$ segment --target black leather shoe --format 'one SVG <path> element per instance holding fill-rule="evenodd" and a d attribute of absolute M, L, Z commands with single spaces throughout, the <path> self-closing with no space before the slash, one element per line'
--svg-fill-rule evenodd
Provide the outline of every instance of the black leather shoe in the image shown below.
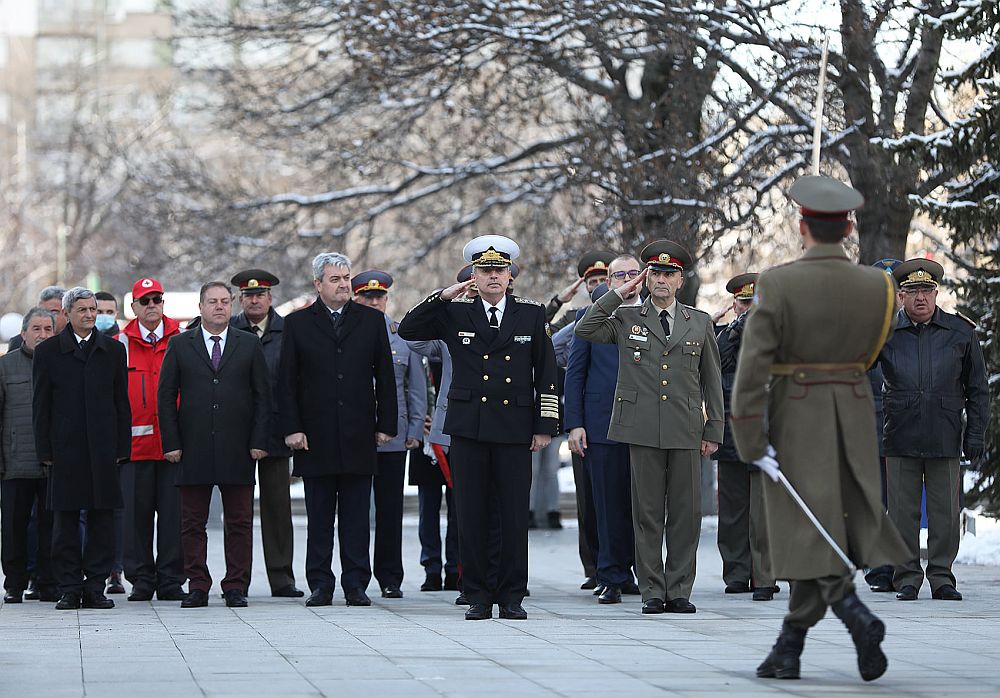
<path fill-rule="evenodd" d="M 580 589 L 583 590 L 592 590 L 596 588 L 598 584 L 596 577 L 589 577 L 581 584 Z"/>
<path fill-rule="evenodd" d="M 134 587 L 132 591 L 128 596 L 126 600 L 140 602 L 145 601 L 149 601 L 153 599 L 153 591 Z"/>
<path fill-rule="evenodd" d="M 641 591 L 635 581 L 629 581 L 621 586 L 621 591 L 623 595 L 641 595 Z"/>
<path fill-rule="evenodd" d="M 107 610 L 115 607 L 114 601 L 107 598 L 102 592 L 84 592 L 81 601 L 81 608 L 88 609 Z"/>
<path fill-rule="evenodd" d="M 122 573 L 117 571 L 112 571 L 107 581 L 107 586 L 105 592 L 107 594 L 123 594 L 127 591 L 122 583 Z"/>
<path fill-rule="evenodd" d="M 773 600 L 775 589 L 772 585 L 767 587 L 759 587 L 754 589 L 752 595 L 752 601 L 768 601 Z"/>
<path fill-rule="evenodd" d="M 791 625 L 786 622 L 782 626 L 781 632 L 770 653 L 756 669 L 756 675 L 761 678 L 800 679 L 800 656 L 803 649 L 806 630 Z"/>
<path fill-rule="evenodd" d="M 725 594 L 732 594 L 749 593 L 751 590 L 749 584 L 742 582 L 731 582 L 726 585 L 725 590 Z"/>
<path fill-rule="evenodd" d="M 881 575 L 872 578 L 869 582 L 869 587 L 872 592 L 881 593 L 891 592 L 893 589 L 891 576 Z"/>
<path fill-rule="evenodd" d="M 240 589 L 229 589 L 224 593 L 226 606 L 233 608 L 244 608 L 248 606 L 247 597 Z"/>
<path fill-rule="evenodd" d="M 465 620 L 483 620 L 492 618 L 492 605 L 478 603 L 476 604 L 471 604 L 465 615 Z"/>
<path fill-rule="evenodd" d="M 464 592 L 460 592 L 454 603 L 460 606 L 467 606 L 471 605 L 470 602 Z"/>
<path fill-rule="evenodd" d="M 954 586 L 946 584 L 940 587 L 932 592 L 932 598 L 938 600 L 955 601 L 959 601 L 963 600 L 963 596 Z"/>
<path fill-rule="evenodd" d="M 423 583 L 420 588 L 420 592 L 430 592 L 442 590 L 442 583 L 440 575 L 427 574 Z"/>
<path fill-rule="evenodd" d="M 849 630 L 857 652 L 857 663 L 860 675 L 867 682 L 878 678 L 886 671 L 888 662 L 880 647 L 885 635 L 885 626 L 860 600 L 853 592 L 830 606 Z"/>
<path fill-rule="evenodd" d="M 666 604 L 664 608 L 666 612 L 673 613 L 679 613 L 692 614 L 696 612 L 696 607 L 687 599 L 680 597 L 669 600 Z"/>
<path fill-rule="evenodd" d="M 54 607 L 58 610 L 73 610 L 81 608 L 81 598 L 79 593 L 69 592 L 63 594 Z"/>
<path fill-rule="evenodd" d="M 162 590 L 158 590 L 156 595 L 158 600 L 163 601 L 182 601 L 187 597 L 187 593 L 180 587 L 167 588 Z"/>
<path fill-rule="evenodd" d="M 201 590 L 191 590 L 185 599 L 181 602 L 180 607 L 185 608 L 207 607 L 208 603 L 208 592 Z"/>
<path fill-rule="evenodd" d="M 904 585 L 896 595 L 897 600 L 906 601 L 911 601 L 916 600 L 918 596 L 918 592 L 916 587 L 912 585 Z"/>
<path fill-rule="evenodd" d="M 620 587 L 613 585 L 607 585 L 602 593 L 598 597 L 598 604 L 617 604 L 622 602 L 622 593 Z"/>
<path fill-rule="evenodd" d="M 526 587 L 524 596 L 526 597 L 530 597 L 531 596 L 531 592 L 529 588 L 528 590 Z"/>
<path fill-rule="evenodd" d="M 662 614 L 665 610 L 663 601 L 657 598 L 653 598 L 644 601 L 641 609 L 642 614 Z"/>
<path fill-rule="evenodd" d="M 607 586 L 599 582 L 592 592 L 594 596 L 598 596 L 603 593 L 606 587 Z"/>
<path fill-rule="evenodd" d="M 304 604 L 308 607 L 331 606 L 333 599 L 333 593 L 331 590 L 319 589 L 312 592 Z"/>
<path fill-rule="evenodd" d="M 271 596 L 277 598 L 301 598 L 305 595 L 303 591 L 299 589 L 293 584 L 289 584 L 276 590 L 272 590 Z"/>
<path fill-rule="evenodd" d="M 456 573 L 446 573 L 443 586 L 444 590 L 453 591 L 459 591 L 459 575 Z"/>
<path fill-rule="evenodd" d="M 19 589 L 15 590 L 7 590 L 3 598 L 3 602 L 6 604 L 15 604 L 22 603 L 23 599 L 23 591 Z"/>
<path fill-rule="evenodd" d="M 349 606 L 371 606 L 372 602 L 365 592 L 361 590 L 353 590 L 345 593 L 346 605 Z"/>
<path fill-rule="evenodd" d="M 36 581 L 34 576 L 29 576 L 28 585 L 25 591 L 24 600 L 39 600 L 39 592 L 36 586 Z M 56 601 L 60 598 L 57 594 Z"/>
<path fill-rule="evenodd" d="M 561 514 L 558 510 L 553 512 L 548 512 L 547 515 L 548 527 L 551 529 L 562 529 L 563 527 L 561 520 Z"/>
<path fill-rule="evenodd" d="M 42 602 L 57 602 L 60 600 L 61 596 L 56 588 L 52 587 L 41 587 L 36 590 L 35 595 L 38 600 Z M 27 601 L 28 597 L 26 592 L 25 598 Z"/>
<path fill-rule="evenodd" d="M 534 530 L 539 528 L 534 515 L 535 512 L 529 511 L 528 524 L 528 530 Z"/>
<path fill-rule="evenodd" d="M 527 613 L 519 603 L 511 603 L 507 604 L 499 604 L 499 616 L 501 619 L 516 620 L 526 620 L 528 617 Z"/>
<path fill-rule="evenodd" d="M 395 599 L 403 598 L 403 593 L 398 587 L 394 586 L 388 586 L 382 590 L 380 595 L 384 598 L 388 598 Z"/>

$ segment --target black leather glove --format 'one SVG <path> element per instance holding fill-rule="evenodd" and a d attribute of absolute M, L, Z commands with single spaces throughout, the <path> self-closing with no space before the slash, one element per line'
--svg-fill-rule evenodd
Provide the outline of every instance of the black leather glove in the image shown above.
<path fill-rule="evenodd" d="M 973 445 L 971 444 L 965 444 L 963 447 L 964 456 L 974 463 L 981 458 L 985 450 L 982 444 Z"/>

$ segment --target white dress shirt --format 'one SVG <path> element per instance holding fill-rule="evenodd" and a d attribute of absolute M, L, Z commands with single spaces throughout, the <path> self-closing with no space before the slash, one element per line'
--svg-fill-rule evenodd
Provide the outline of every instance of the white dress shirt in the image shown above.
<path fill-rule="evenodd" d="M 206 348 L 209 357 L 211 357 L 215 342 L 210 338 L 213 336 L 218 336 L 222 338 L 219 344 L 221 352 L 224 352 L 228 331 L 228 326 L 217 335 L 213 335 L 207 331 L 203 325 L 201 327 Z"/>
<path fill-rule="evenodd" d="M 496 306 L 492 306 L 483 299 L 484 310 L 486 311 L 487 323 L 489 324 L 491 314 L 490 312 L 490 308 L 495 307 L 497 310 L 496 314 L 498 326 L 501 324 L 507 301 L 507 296 L 505 293 Z"/>
<path fill-rule="evenodd" d="M 155 335 L 156 340 L 158 341 L 164 338 L 164 333 L 165 333 L 163 320 L 162 319 L 156 329 L 151 332 Z M 143 337 L 149 343 L 149 335 L 151 331 L 144 326 L 140 325 L 144 334 Z"/>
<path fill-rule="evenodd" d="M 85 337 L 82 337 L 74 332 L 74 335 L 78 345 L 82 342 L 90 339 L 93 335 L 93 331 Z"/>

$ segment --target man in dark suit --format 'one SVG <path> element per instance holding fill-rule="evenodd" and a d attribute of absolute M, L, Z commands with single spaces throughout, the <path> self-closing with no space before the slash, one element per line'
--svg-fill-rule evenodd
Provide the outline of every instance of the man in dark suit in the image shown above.
<path fill-rule="evenodd" d="M 177 480 L 181 497 L 181 539 L 190 592 L 180 605 L 184 608 L 206 607 L 212 582 L 207 563 L 207 522 L 213 489 L 216 484 L 221 492 L 225 526 L 226 575 L 221 584 L 227 607 L 247 607 L 247 586 L 252 555 L 254 463 L 266 456 L 271 408 L 269 379 L 263 351 L 257 337 L 229 326 L 233 298 L 228 285 L 215 280 L 201 287 L 199 307 L 202 320 L 200 326 L 171 338 L 161 368 L 157 397 L 164 459 L 181 465 Z"/>
<path fill-rule="evenodd" d="M 93 291 L 78 286 L 66 292 L 62 303 L 69 322 L 59 336 L 36 347 L 33 368 L 34 393 L 33 416 L 37 458 L 50 466 L 48 507 L 53 511 L 52 573 L 62 595 L 56 609 L 113 608 L 115 603 L 103 595 L 104 585 L 114 561 L 113 509 L 122 507 L 118 464 L 129 459 L 131 435 L 125 352 L 123 345 L 94 329 L 98 310 Z M 79 530 L 80 510 L 87 510 L 87 537 L 81 551 Z"/>
<path fill-rule="evenodd" d="M 266 569 L 272 597 L 299 598 L 305 594 L 296 587 L 293 569 L 294 540 L 291 508 L 289 459 L 292 451 L 285 445 L 277 410 L 278 371 L 285 319 L 274 310 L 271 289 L 280 283 L 278 277 L 262 269 L 249 269 L 236 273 L 230 283 L 239 288 L 242 311 L 230 320 L 231 327 L 252 333 L 259 338 L 268 368 L 271 384 L 271 433 L 267 446 L 268 456 L 257 463 L 261 535 Z"/>
<path fill-rule="evenodd" d="M 634 541 L 631 510 L 629 446 L 607 438 L 613 403 L 611 397 L 617 383 L 619 359 L 617 346 L 592 343 L 574 335 L 566 371 L 565 396 L 565 428 L 569 433 L 570 450 L 582 458 L 592 490 L 598 540 L 597 568 L 598 602 L 604 604 L 620 603 L 622 593 L 636 595 L 640 593 L 633 576 L 634 554 Z M 632 255 L 623 255 L 612 260 L 608 268 L 611 290 L 618 288 L 640 274 L 640 265 Z M 637 289 L 624 301 L 628 306 L 641 303 Z M 600 285 L 595 290 L 594 302 L 608 290 L 608 286 Z M 587 311 L 580 309 L 577 320 Z"/>
<path fill-rule="evenodd" d="M 308 521 L 306 563 L 307 580 L 312 593 L 306 603 L 309 607 L 331 605 L 335 583 L 332 567 L 334 521 L 339 512 L 338 526 L 342 572 L 341 584 L 348 606 L 368 606 L 372 603 L 365 592 L 371 578 L 369 517 L 372 477 L 377 471 L 376 447 L 388 443 L 397 432 L 397 404 L 395 379 L 385 319 L 380 311 L 351 302 L 351 259 L 337 253 L 322 253 L 313 258 L 312 271 L 318 297 L 313 304 L 286 317 L 279 373 L 279 414 L 286 445 L 294 450 L 294 473 L 303 478 Z"/>
<path fill-rule="evenodd" d="M 520 250 L 511 239 L 489 234 L 475 239 L 464 250 L 465 259 L 474 265 L 473 279 L 434 293 L 410 311 L 399 324 L 399 335 L 406 340 L 444 339 L 453 361 L 453 382 L 449 392 L 445 430 L 451 437 L 451 461 L 459 516 L 463 589 L 471 604 L 465 619 L 476 620 L 492 618 L 492 603 L 499 604 L 501 618 L 524 619 L 528 616 L 520 604 L 527 591 L 527 532 L 532 453 L 546 447 L 558 428 L 558 402 L 554 353 L 545 326 L 544 308 L 537 302 L 506 294 L 510 276 L 510 263 Z M 501 524 L 501 553 L 496 584 L 489 584 L 490 521 L 498 511 Z M 475 282 L 480 296 L 472 300 L 463 294 Z"/>

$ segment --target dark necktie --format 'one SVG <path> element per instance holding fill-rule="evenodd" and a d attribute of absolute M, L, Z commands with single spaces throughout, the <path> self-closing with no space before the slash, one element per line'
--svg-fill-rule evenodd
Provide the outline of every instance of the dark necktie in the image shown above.
<path fill-rule="evenodd" d="M 262 335 L 262 331 L 259 325 L 254 325 L 253 328 L 254 333 L 259 337 Z"/>
<path fill-rule="evenodd" d="M 335 330 L 335 334 L 339 337 L 340 333 L 340 329 L 342 316 L 342 311 L 331 311 L 331 320 L 333 324 Z"/>
<path fill-rule="evenodd" d="M 670 326 L 669 315 L 667 310 L 662 310 L 659 315 L 660 317 L 660 322 L 664 332 L 665 337 L 669 338 L 670 334 Z"/>
<path fill-rule="evenodd" d="M 147 337 L 147 341 L 151 344 L 155 346 L 157 342 L 157 337 L 155 333 L 156 332 L 150 332 Z"/>
<path fill-rule="evenodd" d="M 79 342 L 79 347 L 82 352 L 86 352 L 86 351 L 88 344 L 88 340 L 84 339 Z"/>
<path fill-rule="evenodd" d="M 497 316 L 498 310 L 496 307 L 490 307 L 488 311 L 490 315 L 489 320 L 489 324 L 492 329 L 492 333 L 494 338 L 498 335 L 499 325 L 499 321 Z"/>
<path fill-rule="evenodd" d="M 211 338 L 214 343 L 211 355 L 211 360 L 213 368 L 217 373 L 221 362 L 222 355 L 221 344 L 221 336 L 211 336 Z"/>

